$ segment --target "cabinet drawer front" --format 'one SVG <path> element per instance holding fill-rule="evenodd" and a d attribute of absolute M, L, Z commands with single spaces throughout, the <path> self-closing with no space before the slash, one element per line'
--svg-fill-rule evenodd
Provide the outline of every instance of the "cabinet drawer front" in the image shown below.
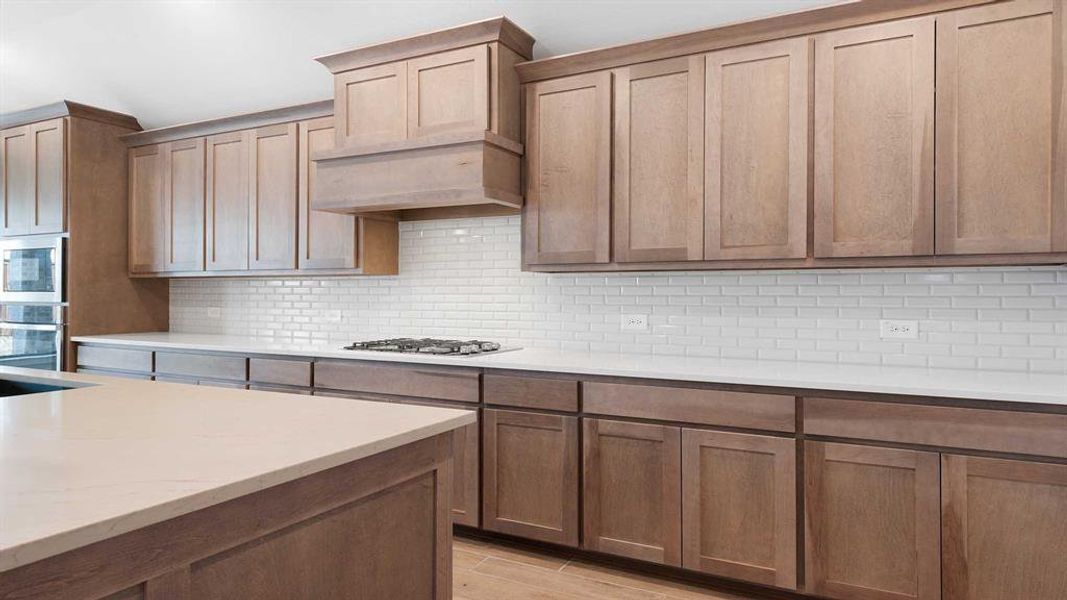
<path fill-rule="evenodd" d="M 311 362 L 305 361 L 257 358 L 249 358 L 249 380 L 253 382 L 268 384 L 302 386 L 308 388 L 311 384 Z"/>
<path fill-rule="evenodd" d="M 486 374 L 484 378 L 484 395 L 486 403 L 500 405 L 573 412 L 578 411 L 578 384 L 576 380 L 555 379 L 505 375 Z"/>
<path fill-rule="evenodd" d="M 583 387 L 583 403 L 585 412 L 609 415 L 787 432 L 795 432 L 795 397 L 784 395 L 656 386 L 591 382 L 584 382 Z"/>
<path fill-rule="evenodd" d="M 247 386 L 249 390 L 260 391 L 268 391 L 301 395 L 311 395 L 312 393 L 311 388 L 296 388 L 277 385 L 251 383 Z"/>
<path fill-rule="evenodd" d="M 1067 415 L 1030 413 L 996 410 L 874 402 L 821 398 L 804 398 L 804 430 L 807 434 L 1017 453 L 1067 458 Z"/>
<path fill-rule="evenodd" d="M 363 364 L 352 361 L 318 361 L 315 367 L 315 387 L 341 390 L 450 400 L 475 403 L 479 401 L 479 370 L 470 368 L 447 368 L 418 365 L 406 366 L 383 365 L 379 363 Z"/>
<path fill-rule="evenodd" d="M 84 374 L 123 378 L 128 379 L 151 380 L 152 376 L 146 373 L 142 374 L 118 371 L 113 371 L 92 369 L 82 368 L 77 368 L 77 373 Z"/>
<path fill-rule="evenodd" d="M 247 358 L 235 356 L 193 354 L 189 353 L 156 352 L 156 372 L 163 374 L 245 381 Z"/>
<path fill-rule="evenodd" d="M 136 350 L 130 349 L 79 345 L 77 351 L 77 366 L 84 367 L 110 369 L 148 373 L 152 371 L 152 352 L 147 350 Z"/>

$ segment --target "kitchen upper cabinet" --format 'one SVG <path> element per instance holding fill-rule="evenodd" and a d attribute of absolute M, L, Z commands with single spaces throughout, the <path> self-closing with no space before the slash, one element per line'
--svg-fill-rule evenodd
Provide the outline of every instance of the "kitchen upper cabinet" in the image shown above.
<path fill-rule="evenodd" d="M 815 39 L 815 256 L 820 257 L 853 257 L 927 255 L 933 253 L 934 163 L 934 17 L 924 17 L 819 34 Z"/>
<path fill-rule="evenodd" d="M 524 208 L 524 260 L 528 264 L 607 263 L 610 257 L 611 152 L 611 72 L 600 72 L 535 83 L 527 86 L 527 173 L 526 204 Z"/>
<path fill-rule="evenodd" d="M 298 212 L 297 189 L 297 123 L 289 123 L 261 128 L 248 132 L 248 199 L 249 231 L 248 268 L 274 270 L 295 269 L 297 265 L 297 224 Z"/>
<path fill-rule="evenodd" d="M 942 459 L 942 525 L 944 600 L 1061 600 L 1067 592 L 1067 465 L 1038 463 L 952 455 L 944 455 Z"/>
<path fill-rule="evenodd" d="M 407 62 L 397 62 L 343 72 L 335 75 L 335 116 L 338 127 L 335 136 L 337 147 L 404 140 L 407 135 L 407 103 L 408 97 Z"/>
<path fill-rule="evenodd" d="M 210 136 L 206 141 L 206 231 L 207 271 L 244 270 L 249 269 L 249 233 L 250 229 L 249 206 L 249 132 L 238 131 Z"/>
<path fill-rule="evenodd" d="M 578 546 L 578 490 L 579 450 L 577 417 L 548 414 L 487 409 L 484 413 L 483 448 L 483 526 L 487 529 L 537 540 L 573 546 Z"/>
<path fill-rule="evenodd" d="M 414 58 L 407 62 L 407 134 L 410 139 L 455 131 L 489 130 L 489 47 L 485 44 Z"/>
<path fill-rule="evenodd" d="M 844 600 L 860 598 L 875 600 L 936 600 L 941 598 L 939 455 L 929 452 L 809 441 L 805 443 L 805 481 L 807 592 L 822 596 Z"/>
<path fill-rule="evenodd" d="M 681 435 L 679 427 L 584 418 L 583 493 L 582 503 L 584 528 L 583 547 L 591 550 L 674 566 L 681 566 Z"/>
<path fill-rule="evenodd" d="M 66 164 L 67 120 L 60 118 L 4 130 L 0 135 L 0 208 L 0 235 L 9 236 L 50 233 L 60 233 L 66 230 Z"/>
<path fill-rule="evenodd" d="M 311 204 L 316 182 L 316 164 L 310 158 L 317 151 L 332 148 L 334 144 L 334 117 L 325 117 L 302 122 L 298 125 L 299 147 L 298 201 L 299 205 L 299 231 L 297 236 L 300 248 L 298 264 L 299 269 L 333 269 L 356 268 L 358 260 L 356 238 L 357 216 L 313 210 Z"/>
<path fill-rule="evenodd" d="M 204 269 L 205 145 L 203 137 L 167 143 L 161 146 L 163 181 L 162 244 L 164 254 L 160 271 L 199 271 Z M 130 235 L 145 235 L 139 232 Z"/>
<path fill-rule="evenodd" d="M 937 254 L 992 254 L 1067 251 L 1067 88 L 1063 83 L 1067 53 L 1064 42 L 1067 7 L 1059 0 L 1033 0 L 998 4 L 937 15 Z"/>
<path fill-rule="evenodd" d="M 795 439 L 714 431 L 683 429 L 682 434 L 682 500 L 683 564 L 685 568 L 757 583 L 791 589 L 796 589 L 796 452 Z"/>
<path fill-rule="evenodd" d="M 644 262 L 698 260 L 703 256 L 703 188 L 704 63 L 700 57 L 689 57 L 624 67 L 615 71 L 614 102 L 614 257 L 617 262 Z"/>
<path fill-rule="evenodd" d="M 811 42 L 808 37 L 721 50 L 707 55 L 706 100 L 705 170 L 703 207 L 705 228 L 703 257 L 708 260 L 741 259 L 804 258 L 807 252 L 809 103 Z"/>
<path fill-rule="evenodd" d="M 128 153 L 129 205 L 129 269 L 131 273 L 150 273 L 165 270 L 164 241 L 167 235 L 165 230 L 167 206 L 164 197 L 165 143 L 131 148 Z"/>

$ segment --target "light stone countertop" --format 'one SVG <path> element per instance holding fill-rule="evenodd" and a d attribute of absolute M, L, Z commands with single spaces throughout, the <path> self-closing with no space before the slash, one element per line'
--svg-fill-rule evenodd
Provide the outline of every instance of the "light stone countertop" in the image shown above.
<path fill-rule="evenodd" d="M 1039 404 L 1067 408 L 1067 375 L 976 370 L 861 365 L 826 363 L 601 353 L 531 348 L 467 357 L 441 356 L 342 350 L 343 344 L 310 344 L 253 337 L 159 332 L 75 337 L 74 341 L 103 343 L 136 347 L 283 355 L 537 371 L 743 385 L 949 398 Z"/>
<path fill-rule="evenodd" d="M 0 367 L 0 378 L 40 383 L 61 382 L 83 387 L 0 398 L 0 572 L 429 437 L 476 421 L 471 411 L 257 391 L 238 390 Z"/>

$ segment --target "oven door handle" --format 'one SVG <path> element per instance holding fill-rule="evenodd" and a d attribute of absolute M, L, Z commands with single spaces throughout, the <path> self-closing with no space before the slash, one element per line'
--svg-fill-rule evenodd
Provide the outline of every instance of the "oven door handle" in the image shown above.
<path fill-rule="evenodd" d="M 58 332 L 62 329 L 63 325 L 59 324 L 36 324 L 24 323 L 0 322 L 0 329 L 39 331 L 54 331 Z"/>

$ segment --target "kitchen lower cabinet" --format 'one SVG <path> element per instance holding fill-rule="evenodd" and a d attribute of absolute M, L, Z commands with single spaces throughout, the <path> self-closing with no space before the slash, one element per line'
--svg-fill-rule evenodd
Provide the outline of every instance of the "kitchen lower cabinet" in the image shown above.
<path fill-rule="evenodd" d="M 805 540 L 807 592 L 840 600 L 936 600 L 941 598 L 939 475 L 939 454 L 931 452 L 810 441 L 805 443 Z"/>
<path fill-rule="evenodd" d="M 483 421 L 484 474 L 483 483 L 483 527 L 490 530 L 542 541 L 572 546 L 578 546 L 579 460 L 578 417 L 552 414 L 485 409 Z"/>
<path fill-rule="evenodd" d="M 480 525 L 480 446 L 479 423 L 474 423 L 454 431 L 453 450 L 452 519 L 454 524 L 476 527 Z"/>
<path fill-rule="evenodd" d="M 681 566 L 681 430 L 677 427 L 587 418 L 583 420 L 583 547 L 591 550 L 674 566 Z"/>
<path fill-rule="evenodd" d="M 796 533 L 796 443 L 795 439 L 726 432 L 683 429 L 681 438 L 682 460 L 682 522 L 683 538 L 682 563 L 685 568 L 776 587 L 795 589 L 797 580 Z"/>
<path fill-rule="evenodd" d="M 941 460 L 941 472 L 943 600 L 1061 600 L 1067 596 L 1067 465 L 951 455 L 944 455 Z"/>

